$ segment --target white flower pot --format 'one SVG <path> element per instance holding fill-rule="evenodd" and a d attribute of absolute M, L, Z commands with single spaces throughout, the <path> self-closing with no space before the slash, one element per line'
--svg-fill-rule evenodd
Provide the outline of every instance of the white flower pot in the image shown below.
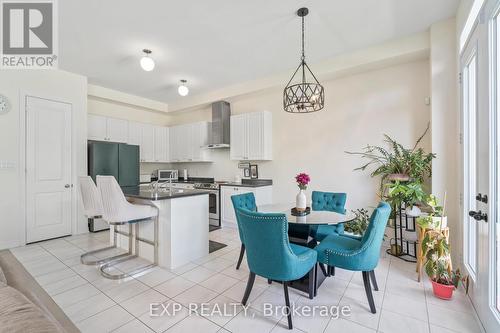
<path fill-rule="evenodd" d="M 421 215 L 421 211 L 419 207 L 417 206 L 412 206 L 411 209 L 405 211 L 408 216 L 415 217 L 419 217 Z"/>
<path fill-rule="evenodd" d="M 432 217 L 432 224 L 438 228 L 439 228 L 440 225 L 440 228 L 443 229 L 447 227 L 447 216 L 443 216 L 445 217 Z"/>
<path fill-rule="evenodd" d="M 307 200 L 305 192 L 306 191 L 301 189 L 297 195 L 296 198 L 296 210 L 299 211 L 305 211 L 305 210 L 307 206 Z"/>

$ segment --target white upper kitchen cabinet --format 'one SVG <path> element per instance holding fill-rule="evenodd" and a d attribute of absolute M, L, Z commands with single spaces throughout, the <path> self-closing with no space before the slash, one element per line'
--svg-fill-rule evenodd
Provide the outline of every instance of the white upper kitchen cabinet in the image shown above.
<path fill-rule="evenodd" d="M 108 140 L 113 142 L 117 142 L 126 143 L 128 140 L 128 122 L 127 120 L 111 118 L 107 118 L 107 130 Z"/>
<path fill-rule="evenodd" d="M 211 162 L 211 157 L 209 149 L 207 148 L 208 142 L 208 134 L 209 126 L 208 122 L 198 122 L 196 123 L 190 124 L 191 135 L 191 140 L 190 145 L 191 151 L 190 153 L 192 161 L 199 162 Z"/>
<path fill-rule="evenodd" d="M 167 127 L 155 126 L 154 129 L 154 162 L 169 162 L 169 135 Z"/>
<path fill-rule="evenodd" d="M 127 120 L 111 118 L 96 115 L 88 114 L 88 139 L 91 140 L 103 141 L 120 142 L 124 143 L 128 141 L 128 122 Z"/>
<path fill-rule="evenodd" d="M 169 148 L 170 158 L 169 158 L 171 162 L 179 162 L 180 160 L 180 149 L 178 140 L 179 138 L 179 134 L 180 128 L 179 126 L 169 127 Z"/>
<path fill-rule="evenodd" d="M 196 123 L 186 124 L 175 126 L 170 128 L 169 142 L 170 150 L 170 162 L 210 162 L 210 153 L 206 147 L 208 143 L 208 122 L 198 122 Z"/>
<path fill-rule="evenodd" d="M 261 112 L 249 113 L 231 116 L 231 135 L 230 156 L 231 160 L 272 160 L 272 113 L 265 111 Z"/>
<path fill-rule="evenodd" d="M 88 127 L 87 135 L 89 140 L 108 141 L 106 140 L 107 136 L 107 130 L 106 117 L 89 114 L 88 116 L 88 120 L 87 129 Z"/>
<path fill-rule="evenodd" d="M 142 130 L 143 124 L 138 122 L 131 122 L 133 121 L 129 122 L 129 132 L 128 139 L 127 143 L 131 145 L 138 145 L 140 146 L 142 139 Z"/>
<path fill-rule="evenodd" d="M 142 131 L 140 149 L 140 158 L 141 162 L 155 162 L 155 126 L 148 124 L 142 124 Z"/>
<path fill-rule="evenodd" d="M 247 118 L 246 114 L 231 116 L 230 121 L 230 156 L 231 160 L 243 160 L 247 159 L 247 143 L 248 133 Z"/>

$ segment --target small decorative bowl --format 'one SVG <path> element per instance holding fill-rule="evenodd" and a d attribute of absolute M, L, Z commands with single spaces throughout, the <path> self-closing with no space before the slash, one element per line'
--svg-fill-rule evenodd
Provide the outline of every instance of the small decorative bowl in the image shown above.
<path fill-rule="evenodd" d="M 295 206 L 294 208 L 291 209 L 291 215 L 296 216 L 305 216 L 309 214 L 310 214 L 311 208 L 309 207 L 305 207 L 307 208 L 303 211 L 298 211 Z"/>

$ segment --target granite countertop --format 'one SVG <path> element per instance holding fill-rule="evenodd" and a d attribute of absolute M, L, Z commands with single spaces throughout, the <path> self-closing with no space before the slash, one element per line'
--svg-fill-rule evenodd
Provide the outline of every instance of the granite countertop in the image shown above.
<path fill-rule="evenodd" d="M 274 182 L 270 179 L 242 179 L 242 183 L 231 182 L 225 183 L 221 183 L 220 186 L 224 186 L 243 187 L 258 187 L 271 186 Z"/>
<path fill-rule="evenodd" d="M 136 198 L 155 201 L 158 200 L 165 200 L 184 197 L 209 194 L 209 192 L 204 190 L 177 189 L 175 188 L 159 188 L 157 192 L 152 189 L 148 187 L 142 186 L 131 186 L 127 187 L 122 187 L 122 190 L 126 198 L 127 197 Z"/>

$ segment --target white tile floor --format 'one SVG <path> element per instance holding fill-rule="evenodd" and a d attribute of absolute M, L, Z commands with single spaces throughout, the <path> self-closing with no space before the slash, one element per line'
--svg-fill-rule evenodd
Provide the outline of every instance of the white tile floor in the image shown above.
<path fill-rule="evenodd" d="M 239 303 L 244 292 L 248 271 L 245 261 L 239 271 L 235 269 L 240 245 L 237 231 L 232 229 L 222 229 L 210 233 L 210 239 L 229 245 L 224 248 L 194 262 L 172 271 L 156 268 L 138 278 L 125 281 L 114 281 L 102 278 L 95 267 L 80 264 L 79 257 L 83 252 L 105 246 L 109 238 L 106 232 L 68 237 L 13 249 L 14 254 L 82 332 L 254 332 L 287 332 L 286 317 L 279 315 L 265 317 L 262 312 L 264 302 L 282 306 L 284 302 L 282 286 L 276 283 L 269 285 L 265 279 L 257 278 L 250 299 L 250 307 L 246 314 Z M 380 291 L 374 292 L 377 314 L 370 314 L 360 274 L 337 269 L 335 277 L 327 279 L 319 289 L 317 297 L 310 301 L 304 294 L 291 289 L 290 299 L 298 305 L 348 305 L 351 310 L 350 315 L 339 318 L 329 316 L 293 317 L 294 332 L 405 332 L 426 333 L 449 332 L 481 332 L 469 300 L 462 290 L 455 293 L 453 301 L 443 301 L 433 297 L 429 282 L 417 283 L 413 265 L 383 254 L 376 272 Z M 193 303 L 205 302 L 222 309 L 224 304 L 230 305 L 231 314 L 206 317 L 190 314 L 187 305 Z M 176 304 L 183 304 L 174 316 L 150 317 L 149 312 L 151 302 L 158 302 L 171 309 Z M 122 263 L 116 268 L 122 271 L 133 269 L 140 261 Z"/>

